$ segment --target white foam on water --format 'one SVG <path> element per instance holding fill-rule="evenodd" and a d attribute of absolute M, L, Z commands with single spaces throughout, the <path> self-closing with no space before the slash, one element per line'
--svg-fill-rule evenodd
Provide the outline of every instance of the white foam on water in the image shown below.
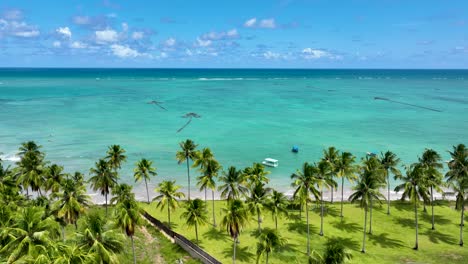
<path fill-rule="evenodd" d="M 0 155 L 0 159 L 6 161 L 16 162 L 20 161 L 21 158 L 15 154 L 9 154 L 5 155 Z"/>
<path fill-rule="evenodd" d="M 199 81 L 234 81 L 251 80 L 261 80 L 258 78 L 198 78 Z"/>

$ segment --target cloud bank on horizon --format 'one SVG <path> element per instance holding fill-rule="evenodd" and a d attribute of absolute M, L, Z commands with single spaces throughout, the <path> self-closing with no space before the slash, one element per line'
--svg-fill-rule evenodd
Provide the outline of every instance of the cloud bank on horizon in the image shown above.
<path fill-rule="evenodd" d="M 3 0 L 0 4 L 0 67 L 240 67 L 325 68 L 468 68 L 468 2 L 463 0 L 443 1 L 433 0 L 357 1 L 284 0 L 262 1 L 185 1 L 181 0 L 163 1 L 85 0 L 77 2 L 52 0 L 37 1 L 17 0 Z"/>

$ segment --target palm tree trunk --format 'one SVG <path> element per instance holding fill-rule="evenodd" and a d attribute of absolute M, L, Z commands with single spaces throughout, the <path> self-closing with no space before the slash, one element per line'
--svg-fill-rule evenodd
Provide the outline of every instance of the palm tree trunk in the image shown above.
<path fill-rule="evenodd" d="M 323 222 L 324 210 L 323 195 L 323 187 L 322 185 L 321 194 L 321 227 L 319 235 L 322 236 L 324 235 L 323 230 Z"/>
<path fill-rule="evenodd" d="M 310 256 L 310 237 L 309 239 L 310 233 L 309 220 L 308 203 L 306 199 L 306 215 L 307 231 L 307 255 Z"/>
<path fill-rule="evenodd" d="M 65 230 L 63 225 L 61 225 L 62 237 L 63 242 L 65 242 Z"/>
<path fill-rule="evenodd" d="M 205 204 L 207 204 L 207 189 L 205 186 L 204 190 L 205 194 Z"/>
<path fill-rule="evenodd" d="M 435 230 L 434 212 L 434 205 L 433 192 L 433 188 L 431 185 L 431 206 L 432 210 L 431 208 L 432 212 L 432 230 Z"/>
<path fill-rule="evenodd" d="M 196 237 L 196 243 L 198 244 L 199 243 L 198 236 L 198 232 L 197 223 L 195 223 L 195 227 Z"/>
<path fill-rule="evenodd" d="M 76 231 L 78 227 L 77 226 L 77 221 L 76 219 L 74 223 L 75 227 L 75 229 Z"/>
<path fill-rule="evenodd" d="M 106 217 L 107 219 L 108 213 L 107 198 L 107 193 L 105 193 L 105 205 Z"/>
<path fill-rule="evenodd" d="M 463 241 L 463 234 L 464 218 L 464 197 L 462 198 L 461 211 L 461 216 L 460 233 L 460 238 L 459 245 L 462 246 L 463 246 L 464 242 Z"/>
<path fill-rule="evenodd" d="M 186 157 L 187 161 L 186 159 L 187 168 L 188 182 L 188 200 L 190 200 L 190 178 L 189 163 L 189 159 L 190 158 Z"/>
<path fill-rule="evenodd" d="M 416 238 L 415 247 L 412 249 L 418 250 L 418 222 L 417 205 L 416 200 L 414 201 L 415 207 L 414 205 L 415 215 L 415 222 Z"/>
<path fill-rule="evenodd" d="M 268 264 L 269 253 L 267 251 L 266 256 L 266 264 Z"/>
<path fill-rule="evenodd" d="M 386 170 L 387 174 L 387 185 L 388 189 L 387 204 L 387 215 L 390 215 L 390 189 L 389 174 L 388 169 Z"/>
<path fill-rule="evenodd" d="M 235 264 L 236 256 L 236 250 L 237 238 L 234 238 L 233 241 L 233 259 L 232 257 L 233 261 L 233 264 Z"/>
<path fill-rule="evenodd" d="M 213 219 L 213 226 L 216 227 L 215 211 L 215 205 L 214 194 L 214 190 L 212 190 L 212 203 Z"/>
<path fill-rule="evenodd" d="M 258 231 L 260 234 L 261 230 L 261 224 L 260 211 L 261 210 L 257 209 L 257 214 L 258 220 L 257 218 L 258 222 Z"/>
<path fill-rule="evenodd" d="M 145 179 L 145 183 L 147 195 L 147 199 L 148 205 L 150 203 L 149 196 L 148 187 L 146 177 Z"/>
<path fill-rule="evenodd" d="M 278 230 L 277 217 L 277 215 L 275 215 L 275 224 L 276 232 Z"/>
<path fill-rule="evenodd" d="M 170 219 L 170 209 L 169 205 L 167 205 L 168 209 L 168 223 L 169 229 L 171 224 Z"/>
<path fill-rule="evenodd" d="M 369 229 L 369 234 L 372 234 L 372 214 L 373 204 L 373 200 L 371 196 L 370 199 L 370 214 Z"/>
<path fill-rule="evenodd" d="M 331 188 L 331 203 L 333 203 L 334 188 L 332 185 Z"/>
<path fill-rule="evenodd" d="M 365 249 L 366 233 L 367 229 L 366 231 L 367 217 L 367 206 L 365 209 L 365 219 L 364 223 L 363 236 L 363 243 L 361 252 L 364 253 L 366 252 Z"/>
<path fill-rule="evenodd" d="M 132 248 L 133 256 L 134 264 L 138 263 L 136 262 L 136 258 L 135 249 L 133 236 L 134 235 L 130 236 L 132 244 Z"/>
<path fill-rule="evenodd" d="M 344 176 L 342 177 L 341 194 L 341 210 L 340 217 L 343 218 L 343 202 L 344 198 L 343 200 L 344 192 Z"/>

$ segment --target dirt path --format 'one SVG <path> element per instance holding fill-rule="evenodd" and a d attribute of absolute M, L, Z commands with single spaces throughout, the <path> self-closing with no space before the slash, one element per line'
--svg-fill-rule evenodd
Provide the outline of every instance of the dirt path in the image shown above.
<path fill-rule="evenodd" d="M 156 238 L 153 237 L 148 231 L 145 226 L 142 226 L 140 229 L 145 238 L 145 244 L 148 244 L 155 243 L 158 253 L 155 257 L 153 261 L 154 264 L 159 264 L 166 263 L 159 252 L 160 248 L 160 245 Z"/>

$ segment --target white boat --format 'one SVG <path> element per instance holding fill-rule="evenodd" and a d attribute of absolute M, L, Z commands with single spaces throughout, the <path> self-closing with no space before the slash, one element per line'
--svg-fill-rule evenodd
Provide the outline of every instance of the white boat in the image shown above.
<path fill-rule="evenodd" d="M 262 163 L 263 165 L 271 167 L 278 167 L 278 160 L 270 158 L 266 158 Z"/>

